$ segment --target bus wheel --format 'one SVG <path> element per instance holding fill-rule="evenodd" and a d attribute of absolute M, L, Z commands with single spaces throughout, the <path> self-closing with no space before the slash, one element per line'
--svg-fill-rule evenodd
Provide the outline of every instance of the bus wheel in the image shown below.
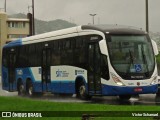
<path fill-rule="evenodd" d="M 160 88 L 159 88 L 157 93 L 156 94 L 159 98 L 160 95 Z"/>
<path fill-rule="evenodd" d="M 120 100 L 129 100 L 131 97 L 131 95 L 121 95 L 119 96 Z"/>
<path fill-rule="evenodd" d="M 27 84 L 27 95 L 30 97 L 38 97 L 44 95 L 40 92 L 33 92 L 33 85 L 31 81 L 30 80 Z"/>
<path fill-rule="evenodd" d="M 18 95 L 20 96 L 24 96 L 25 95 L 25 91 L 24 86 L 21 82 L 18 86 Z"/>
<path fill-rule="evenodd" d="M 33 85 L 31 81 L 30 80 L 27 84 L 27 94 L 29 97 L 33 96 Z"/>
<path fill-rule="evenodd" d="M 79 98 L 83 100 L 87 100 L 91 99 L 91 95 L 90 97 L 86 92 L 86 88 L 84 84 L 85 83 L 80 83 L 78 87 L 77 96 Z"/>

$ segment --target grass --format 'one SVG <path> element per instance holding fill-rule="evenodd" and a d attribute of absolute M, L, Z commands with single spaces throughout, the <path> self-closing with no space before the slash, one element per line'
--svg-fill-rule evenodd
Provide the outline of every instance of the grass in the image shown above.
<path fill-rule="evenodd" d="M 148 106 L 142 105 L 138 106 L 138 105 L 133 106 L 127 105 L 112 105 L 100 104 L 82 103 L 74 103 L 66 102 L 68 103 L 46 101 L 42 100 L 37 100 L 28 98 L 16 97 L 0 97 L 0 111 L 10 110 L 15 111 L 142 111 L 146 110 L 151 111 L 160 111 L 160 106 Z"/>
<path fill-rule="evenodd" d="M 87 111 L 126 111 L 122 114 L 127 114 L 126 110 L 127 111 L 132 111 L 130 112 L 139 111 L 160 111 L 160 106 L 146 106 L 140 105 L 142 106 L 119 105 L 112 105 L 100 104 L 82 103 L 66 103 L 54 102 L 44 101 L 26 98 L 16 97 L 0 97 L 0 111 L 52 111 L 54 115 L 55 114 L 54 111 L 78 111 Z M 61 119 L 70 120 L 81 120 L 81 117 L 64 117 L 58 116 L 60 117 L 51 117 L 55 120 L 63 120 Z M 126 119 L 135 120 L 140 119 L 150 120 L 153 118 L 147 117 L 140 118 L 136 117 L 132 117 L 130 118 L 126 117 L 122 117 L 121 119 L 128 120 Z M 44 118 L 29 118 L 29 120 L 42 120 L 40 119 L 46 120 L 50 120 L 52 118 L 49 117 L 45 117 L 47 118 L 42 117 Z M 107 120 L 117 120 L 117 118 L 120 119 L 120 118 L 121 117 L 107 117 Z M 106 120 L 106 118 L 98 117 L 97 118 L 93 120 Z M 16 119 L 22 119 L 22 118 L 12 118 L 13 120 Z M 8 118 L 0 118 L 5 120 Z M 115 115 L 112 112 L 113 116 Z M 28 118 L 24 118 L 23 119 L 27 119 Z M 70 112 L 67 113 L 70 114 Z M 75 115 L 76 112 L 74 112 Z M 61 114 L 60 112 L 59 114 Z"/>

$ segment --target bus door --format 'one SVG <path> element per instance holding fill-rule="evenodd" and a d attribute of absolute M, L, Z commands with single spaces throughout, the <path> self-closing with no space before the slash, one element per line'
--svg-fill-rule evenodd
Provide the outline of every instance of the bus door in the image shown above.
<path fill-rule="evenodd" d="M 15 77 L 16 72 L 15 74 L 16 60 L 16 55 L 13 48 L 12 50 L 11 48 L 11 50 L 8 57 L 8 79 L 9 87 L 9 91 L 15 91 L 16 89 L 16 77 L 15 79 L 16 75 Z"/>
<path fill-rule="evenodd" d="M 42 50 L 42 92 L 47 92 L 51 90 L 51 66 L 50 68 L 51 64 L 51 49 L 47 48 L 46 48 Z"/>
<path fill-rule="evenodd" d="M 91 42 L 93 43 L 89 43 L 88 46 L 88 93 L 91 94 L 96 95 L 100 95 L 102 94 L 101 85 L 101 69 L 100 69 L 101 67 L 100 66 L 101 58 L 99 46 L 98 42 Z"/>

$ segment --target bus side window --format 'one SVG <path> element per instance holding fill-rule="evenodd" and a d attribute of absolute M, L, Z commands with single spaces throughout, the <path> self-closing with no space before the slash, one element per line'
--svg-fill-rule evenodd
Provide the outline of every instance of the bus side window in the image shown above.
<path fill-rule="evenodd" d="M 41 66 L 41 61 L 42 63 L 41 58 L 41 52 L 42 50 L 41 43 L 37 43 L 36 45 L 36 49 L 37 57 L 36 55 L 37 61 L 36 60 L 37 66 Z"/>
<path fill-rule="evenodd" d="M 52 65 L 60 65 L 61 59 L 60 45 L 60 42 L 62 41 L 54 41 L 54 48 L 53 55 L 55 56 L 51 56 L 54 58 L 51 58 L 55 60 L 51 62 L 54 64 Z"/>
<path fill-rule="evenodd" d="M 109 70 L 108 65 L 107 56 L 102 54 L 101 54 L 101 77 L 107 80 L 109 80 Z"/>
<path fill-rule="evenodd" d="M 98 61 L 100 63 L 101 62 L 101 58 L 100 49 L 98 44 L 96 44 L 95 49 L 95 58 L 94 56 L 95 61 Z M 95 63 L 95 69 L 97 74 L 100 74 L 101 71 L 100 64 L 99 64 Z"/>
<path fill-rule="evenodd" d="M 8 63 L 7 65 L 7 50 L 5 49 L 3 49 L 3 57 L 2 62 L 5 67 L 7 67 Z"/>

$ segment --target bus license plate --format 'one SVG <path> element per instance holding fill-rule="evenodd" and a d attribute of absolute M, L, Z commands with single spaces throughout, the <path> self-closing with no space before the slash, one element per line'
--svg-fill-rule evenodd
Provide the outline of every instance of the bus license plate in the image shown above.
<path fill-rule="evenodd" d="M 135 88 L 134 91 L 137 92 L 142 92 L 142 88 Z"/>

